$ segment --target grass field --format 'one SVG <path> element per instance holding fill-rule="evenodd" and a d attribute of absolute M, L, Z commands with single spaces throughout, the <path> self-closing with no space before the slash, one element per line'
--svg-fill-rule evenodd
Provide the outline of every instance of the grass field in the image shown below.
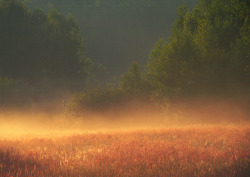
<path fill-rule="evenodd" d="M 233 177 L 248 176 L 250 168 L 250 128 L 246 126 L 245 127 L 233 126 L 191 126 L 187 127 L 183 127 L 152 129 L 128 130 L 117 130 L 101 132 L 85 132 L 62 136 L 34 137 L 28 137 L 12 139 L 1 138 L 0 143 L 0 176 L 78 176 L 84 176 L 88 177 L 95 176 L 162 176 L 186 177 L 204 176 Z"/>

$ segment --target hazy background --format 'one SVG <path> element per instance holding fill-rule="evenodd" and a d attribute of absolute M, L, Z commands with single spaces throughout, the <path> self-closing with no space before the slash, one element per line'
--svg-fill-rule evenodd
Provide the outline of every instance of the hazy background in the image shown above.
<path fill-rule="evenodd" d="M 192 8 L 197 2 L 197 0 L 135 0 L 122 0 L 118 1 L 112 0 L 85 0 L 81 1 L 63 0 L 24 0 L 29 8 L 41 8 L 47 12 L 52 9 L 56 9 L 62 14 L 67 16 L 70 12 L 78 22 L 85 40 L 85 57 L 90 58 L 95 62 L 100 63 L 107 67 L 111 77 L 118 76 L 126 71 L 132 61 L 136 61 L 141 64 L 145 64 L 150 50 L 156 41 L 160 38 L 168 39 L 175 20 L 177 16 L 177 8 L 182 5 L 185 4 Z"/>

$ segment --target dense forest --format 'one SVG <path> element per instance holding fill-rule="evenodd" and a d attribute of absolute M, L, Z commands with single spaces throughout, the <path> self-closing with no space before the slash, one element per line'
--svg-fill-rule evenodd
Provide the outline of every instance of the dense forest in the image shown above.
<path fill-rule="evenodd" d="M 66 114 L 81 116 L 89 111 L 100 112 L 114 110 L 118 107 L 138 104 L 168 105 L 174 101 L 177 105 L 179 99 L 184 105 L 186 99 L 203 96 L 250 99 L 249 91 L 250 81 L 249 27 L 250 5 L 248 0 L 199 0 L 193 8 L 194 0 L 177 8 L 181 1 L 134 1 L 130 0 L 116 1 L 90 1 L 86 0 L 74 2 L 66 0 L 58 2 L 54 0 L 46 1 L 33 0 L 22 2 L 14 0 L 0 0 L 0 102 L 1 106 L 25 105 L 24 103 L 38 102 L 46 98 L 61 97 L 67 91 L 75 93 L 71 102 L 66 104 Z M 121 75 L 118 83 L 105 84 L 107 77 L 107 71 L 113 74 L 120 74 L 129 62 L 131 64 L 125 73 Z M 151 50 L 145 51 L 149 46 L 153 46 Z M 165 110 L 170 106 L 163 106 Z M 93 85 L 99 86 L 93 89 Z M 125 51 L 128 55 L 123 56 Z M 163 37 L 155 42 L 159 37 Z"/>

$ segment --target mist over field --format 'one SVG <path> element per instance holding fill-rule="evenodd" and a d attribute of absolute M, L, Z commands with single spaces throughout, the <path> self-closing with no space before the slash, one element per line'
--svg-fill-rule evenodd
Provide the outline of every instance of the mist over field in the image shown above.
<path fill-rule="evenodd" d="M 249 126 L 249 113 L 248 104 L 245 102 L 232 102 L 223 100 L 203 98 L 192 99 L 184 105 L 179 105 L 164 111 L 157 105 L 149 105 L 142 102 L 136 102 L 125 105 L 117 106 L 111 109 L 102 112 L 90 111 L 82 115 L 68 115 L 62 112 L 57 111 L 53 112 L 44 112 L 44 109 L 31 108 L 24 110 L 13 110 L 13 109 L 2 111 L 0 115 L 0 128 L 1 138 L 18 138 L 31 136 L 32 137 L 40 136 L 44 137 L 63 136 L 68 136 L 79 133 L 88 132 L 101 132 L 127 130 L 170 128 L 196 126 L 235 126 L 244 127 Z M 55 109 L 59 107 L 58 105 Z"/>
<path fill-rule="evenodd" d="M 0 177 L 19 176 L 127 176 L 222 177 L 234 176 L 244 177 L 249 175 L 250 147 L 250 52 L 250 22 L 249 1 L 245 0 L 124 0 L 84 0 L 80 1 L 64 0 L 0 0 Z"/>

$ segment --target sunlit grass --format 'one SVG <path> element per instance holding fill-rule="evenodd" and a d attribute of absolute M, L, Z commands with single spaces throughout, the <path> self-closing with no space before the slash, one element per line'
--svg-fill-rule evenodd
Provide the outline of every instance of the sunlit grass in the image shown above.
<path fill-rule="evenodd" d="M 79 133 L 74 135 L 58 137 L 16 139 L 14 140 L 6 139 L 0 141 L 0 176 L 191 176 L 247 176 L 249 167 L 250 147 L 250 129 L 246 127 L 222 126 L 195 126 L 197 127 L 174 128 L 149 129 L 139 130 L 86 133 Z"/>

